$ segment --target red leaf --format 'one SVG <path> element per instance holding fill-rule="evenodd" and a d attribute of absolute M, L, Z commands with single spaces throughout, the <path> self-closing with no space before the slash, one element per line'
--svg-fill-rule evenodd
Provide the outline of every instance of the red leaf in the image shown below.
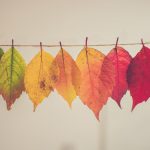
<path fill-rule="evenodd" d="M 123 96 L 126 92 L 128 88 L 127 79 L 127 73 L 128 65 L 130 64 L 131 58 L 130 54 L 124 49 L 122 47 L 118 47 L 117 45 L 117 47 L 113 49 L 109 52 L 107 56 L 112 62 L 115 69 L 115 84 L 113 88 L 112 96 L 111 97 L 116 101 L 120 108 L 120 102 Z"/>
<path fill-rule="evenodd" d="M 134 109 L 136 105 L 144 101 L 147 101 L 150 96 L 150 50 L 147 46 L 146 48 L 143 44 L 143 47 L 140 52 L 138 52 L 136 56 L 133 58 L 130 64 L 128 69 L 127 76 L 128 84 L 131 96 L 132 96 L 133 100 L 132 110 Z"/>

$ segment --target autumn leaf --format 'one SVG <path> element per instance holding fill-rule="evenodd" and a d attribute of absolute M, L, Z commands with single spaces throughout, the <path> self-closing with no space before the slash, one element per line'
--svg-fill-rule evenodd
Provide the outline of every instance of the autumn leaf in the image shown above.
<path fill-rule="evenodd" d="M 85 47 L 79 54 L 76 60 L 76 62 L 81 72 L 81 82 L 79 94 L 80 98 L 83 102 L 86 105 L 93 111 L 97 119 L 99 119 L 99 113 L 102 108 L 104 104 L 106 104 L 108 97 L 111 96 L 113 88 L 114 82 L 114 68 L 111 62 L 104 54 L 97 50 L 92 48 L 87 48 Z"/>
<path fill-rule="evenodd" d="M 21 94 L 24 89 L 24 85 L 23 81 L 24 79 L 25 65 L 26 67 L 25 62 L 24 60 L 18 51 L 13 47 L 9 49 L 8 50 L 6 53 L 5 52 L 1 58 L 0 63 L 0 92 L 2 95 L 7 104 L 7 109 L 9 110 L 11 109 L 11 105 L 14 103 L 16 99 L 20 97 Z"/>
<path fill-rule="evenodd" d="M 29 97 L 33 103 L 34 107 L 34 112 L 38 104 L 42 102 L 45 97 L 49 97 L 48 96 L 52 90 L 53 90 L 51 85 L 50 74 L 49 70 L 52 62 L 53 61 L 53 57 L 50 54 L 43 50 L 40 51 L 31 61 L 27 66 L 25 72 L 25 76 L 24 81 L 25 85 L 25 89 L 29 96 Z"/>
<path fill-rule="evenodd" d="M 132 60 L 130 64 L 128 69 L 127 76 L 128 84 L 131 96 L 132 96 L 133 100 L 132 111 L 136 106 L 136 105 L 144 101 L 147 101 L 150 96 L 150 49 L 147 47 L 143 45 L 143 46 L 140 52 L 137 53 L 137 54 Z"/>
<path fill-rule="evenodd" d="M 3 49 L 0 48 L 0 60 L 2 56 L 4 54 Z"/>
<path fill-rule="evenodd" d="M 52 63 L 50 71 L 52 83 L 53 84 L 53 88 L 57 88 L 56 89 L 61 96 L 68 102 L 68 103 L 70 107 L 73 101 L 76 97 L 78 94 L 80 83 L 80 72 L 75 62 L 69 54 L 62 48 L 60 50 Z"/>
<path fill-rule="evenodd" d="M 111 61 L 112 62 L 114 67 L 115 67 L 115 84 L 113 88 L 112 96 L 111 97 L 116 101 L 119 106 L 120 107 L 121 107 L 120 102 L 123 96 L 126 92 L 128 88 L 127 77 L 127 73 L 128 65 L 130 64 L 131 58 L 130 54 L 124 49 L 122 47 L 118 47 L 118 46 L 116 47 L 109 52 L 107 56 Z"/>

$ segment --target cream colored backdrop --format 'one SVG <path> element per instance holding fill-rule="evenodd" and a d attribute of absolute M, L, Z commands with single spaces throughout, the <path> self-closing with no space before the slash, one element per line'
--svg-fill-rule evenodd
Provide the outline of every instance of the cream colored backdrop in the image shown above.
<path fill-rule="evenodd" d="M 28 94 L 23 93 L 13 106 L 12 110 L 10 112 L 6 111 L 5 103 L 0 96 L 0 150 L 121 150 L 150 150 L 150 101 L 141 104 L 131 113 L 132 100 L 128 91 L 123 98 L 121 111 L 111 98 L 101 112 L 100 117 L 100 123 L 96 120 L 93 114 L 87 107 L 83 105 L 79 98 L 76 97 L 71 110 L 61 96 L 54 92 L 47 98 L 43 102 L 37 109 L 35 113 L 32 112 L 33 108 L 32 104 L 27 95 Z M 92 0 L 0 0 L 0 44 L 11 44 L 11 40 L 13 37 L 16 44 L 37 44 L 41 41 L 45 44 L 57 44 L 61 40 L 63 44 L 83 44 L 87 35 L 89 38 L 89 44 L 108 43 L 114 43 L 117 36 L 121 37 L 119 42 L 139 42 L 141 37 L 146 41 L 150 41 L 150 0 Z M 39 50 L 39 48 L 27 48 L 23 47 L 18 49 L 24 57 L 27 64 Z M 82 47 L 75 47 L 73 48 L 65 48 L 75 59 Z M 133 57 L 141 48 L 141 46 L 126 46 L 126 48 Z M 59 49 L 60 48 L 46 48 L 46 50 L 55 56 Z M 99 47 L 97 48 L 106 54 L 112 47 Z"/>

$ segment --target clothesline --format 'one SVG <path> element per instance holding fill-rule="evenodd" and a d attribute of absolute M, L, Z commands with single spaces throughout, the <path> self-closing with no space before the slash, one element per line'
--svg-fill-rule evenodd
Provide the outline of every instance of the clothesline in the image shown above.
<path fill-rule="evenodd" d="M 40 47 L 40 43 L 38 44 L 15 44 L 12 46 L 18 47 Z M 88 44 L 89 48 L 90 46 L 93 47 L 97 47 L 110 46 L 114 46 L 117 44 L 113 43 L 111 44 Z M 140 45 L 143 43 L 139 42 L 134 42 L 136 43 L 118 43 L 118 45 L 127 46 Z M 84 44 L 62 44 L 63 47 L 80 47 L 85 46 Z M 43 47 L 60 47 L 60 44 L 42 44 Z M 13 45 L 11 44 L 0 44 L 0 47 L 9 47 Z M 150 44 L 150 42 L 144 42 L 144 44 Z"/>

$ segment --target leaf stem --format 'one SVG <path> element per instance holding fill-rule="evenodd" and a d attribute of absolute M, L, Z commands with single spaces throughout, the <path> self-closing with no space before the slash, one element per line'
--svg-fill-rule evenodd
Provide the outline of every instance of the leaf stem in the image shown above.
<path fill-rule="evenodd" d="M 62 54 L 62 58 L 64 67 L 65 67 L 64 58 L 64 54 L 62 45 L 61 41 L 59 42 Z"/>
<path fill-rule="evenodd" d="M 43 58 L 42 54 L 43 50 L 42 46 L 42 42 L 40 42 L 40 46 L 41 54 L 41 62 L 43 62 L 43 59 L 42 56 Z"/>
<path fill-rule="evenodd" d="M 117 49 L 119 38 L 118 36 L 117 38 L 115 46 L 115 49 Z"/>
<path fill-rule="evenodd" d="M 143 40 L 144 39 L 141 39 L 141 43 L 143 46 L 144 47 L 145 46 Z"/>
<path fill-rule="evenodd" d="M 90 69 L 89 66 L 88 54 L 87 47 L 88 37 L 86 37 L 85 44 L 85 48 L 87 61 L 88 69 Z"/>
<path fill-rule="evenodd" d="M 42 74 L 43 76 L 43 51 L 42 42 L 40 42 L 40 51 L 41 53 L 40 58 L 41 56 L 40 66 L 38 80 L 40 86 L 41 81 L 40 77 L 42 76 L 43 78 Z"/>

